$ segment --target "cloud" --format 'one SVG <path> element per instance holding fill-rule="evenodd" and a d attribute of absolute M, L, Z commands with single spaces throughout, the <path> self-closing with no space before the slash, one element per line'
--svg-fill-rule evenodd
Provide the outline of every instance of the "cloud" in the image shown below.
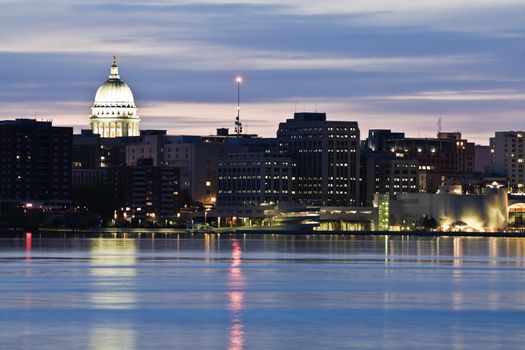
<path fill-rule="evenodd" d="M 416 134 L 431 134 L 437 117 L 442 112 L 450 125 L 483 142 L 496 126 L 479 120 L 493 120 L 495 114 L 505 128 L 521 128 L 524 108 L 523 100 L 525 29 L 522 1 L 502 0 L 497 3 L 487 0 L 366 1 L 256 0 L 250 2 L 209 0 L 191 1 L 128 1 L 116 3 L 108 0 L 77 1 L 51 0 L 44 6 L 28 0 L 3 1 L 0 20 L 0 113 L 6 117 L 21 115 L 52 117 L 60 125 L 86 125 L 96 87 L 106 79 L 112 53 L 118 53 L 123 78 L 132 87 L 145 127 L 166 128 L 175 133 L 210 133 L 217 127 L 232 125 L 236 89 L 231 79 L 240 72 L 247 78 L 242 90 L 242 117 L 249 130 L 267 136 L 274 135 L 279 122 L 290 116 L 295 107 L 328 111 L 329 118 L 358 120 L 364 134 L 368 128 L 392 127 Z"/>
<path fill-rule="evenodd" d="M 403 101 L 417 100 L 440 101 L 446 101 L 450 102 L 457 101 L 525 101 L 525 91 L 520 92 L 511 90 L 476 90 L 474 91 L 429 91 L 421 92 L 410 95 L 384 96 L 374 97 L 368 97 L 368 99 L 398 100 Z"/>

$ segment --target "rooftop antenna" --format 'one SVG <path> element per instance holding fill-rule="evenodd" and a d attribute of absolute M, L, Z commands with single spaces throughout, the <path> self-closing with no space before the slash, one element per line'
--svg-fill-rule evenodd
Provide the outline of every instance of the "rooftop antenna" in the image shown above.
<path fill-rule="evenodd" d="M 242 81 L 243 80 L 241 76 L 237 76 L 236 78 L 237 90 L 237 116 L 235 122 L 235 133 L 237 134 L 237 138 L 242 132 L 242 124 L 240 121 L 240 85 Z"/>
<path fill-rule="evenodd" d="M 442 117 L 440 114 L 440 118 L 439 116 L 437 124 L 438 133 L 441 133 L 442 131 Z"/>

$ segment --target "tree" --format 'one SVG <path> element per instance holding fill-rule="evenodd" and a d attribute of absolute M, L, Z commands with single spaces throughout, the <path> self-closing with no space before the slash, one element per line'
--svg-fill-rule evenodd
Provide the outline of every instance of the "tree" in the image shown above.
<path fill-rule="evenodd" d="M 432 217 L 424 216 L 421 222 L 421 225 L 423 229 L 428 230 L 432 230 L 437 228 L 438 226 L 438 224 L 436 220 Z"/>

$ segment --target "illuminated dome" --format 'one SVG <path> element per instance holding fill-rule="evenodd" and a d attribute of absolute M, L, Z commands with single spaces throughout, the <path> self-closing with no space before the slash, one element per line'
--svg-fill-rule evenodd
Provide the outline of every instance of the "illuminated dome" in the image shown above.
<path fill-rule="evenodd" d="M 103 105 L 134 106 L 134 100 L 132 92 L 128 85 L 124 82 L 119 79 L 109 79 L 99 87 L 96 94 L 95 99 L 94 105 Z"/>
<path fill-rule="evenodd" d="M 103 137 L 139 136 L 139 126 L 140 118 L 137 114 L 137 109 L 134 102 L 133 94 L 129 86 L 125 82 L 121 80 L 116 62 L 116 58 L 114 57 L 108 80 L 99 87 L 96 93 L 91 115 L 90 120 L 91 128 L 95 134 L 99 134 Z"/>

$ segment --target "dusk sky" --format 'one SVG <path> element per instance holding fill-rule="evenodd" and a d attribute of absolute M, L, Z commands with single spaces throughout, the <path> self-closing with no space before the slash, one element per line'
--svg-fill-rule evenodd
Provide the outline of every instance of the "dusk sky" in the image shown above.
<path fill-rule="evenodd" d="M 434 136 L 440 115 L 444 131 L 460 131 L 470 140 L 486 145 L 495 130 L 525 130 L 525 2 L 521 0 L 373 0 L 267 0 L 242 1 L 226 0 L 176 1 L 48 1 L 0 0 L 0 115 L 2 119 L 24 117 L 52 119 L 55 124 L 86 128 L 96 88 L 107 79 L 113 53 L 117 55 L 121 76 L 132 88 L 144 128 L 166 129 L 173 134 L 210 134 L 218 127 L 233 127 L 236 100 L 235 75 L 243 75 L 241 119 L 249 132 L 274 137 L 278 124 L 297 110 L 326 112 L 329 120 L 357 120 L 363 139 L 370 128 L 387 128 L 406 132 L 410 136 Z"/>

